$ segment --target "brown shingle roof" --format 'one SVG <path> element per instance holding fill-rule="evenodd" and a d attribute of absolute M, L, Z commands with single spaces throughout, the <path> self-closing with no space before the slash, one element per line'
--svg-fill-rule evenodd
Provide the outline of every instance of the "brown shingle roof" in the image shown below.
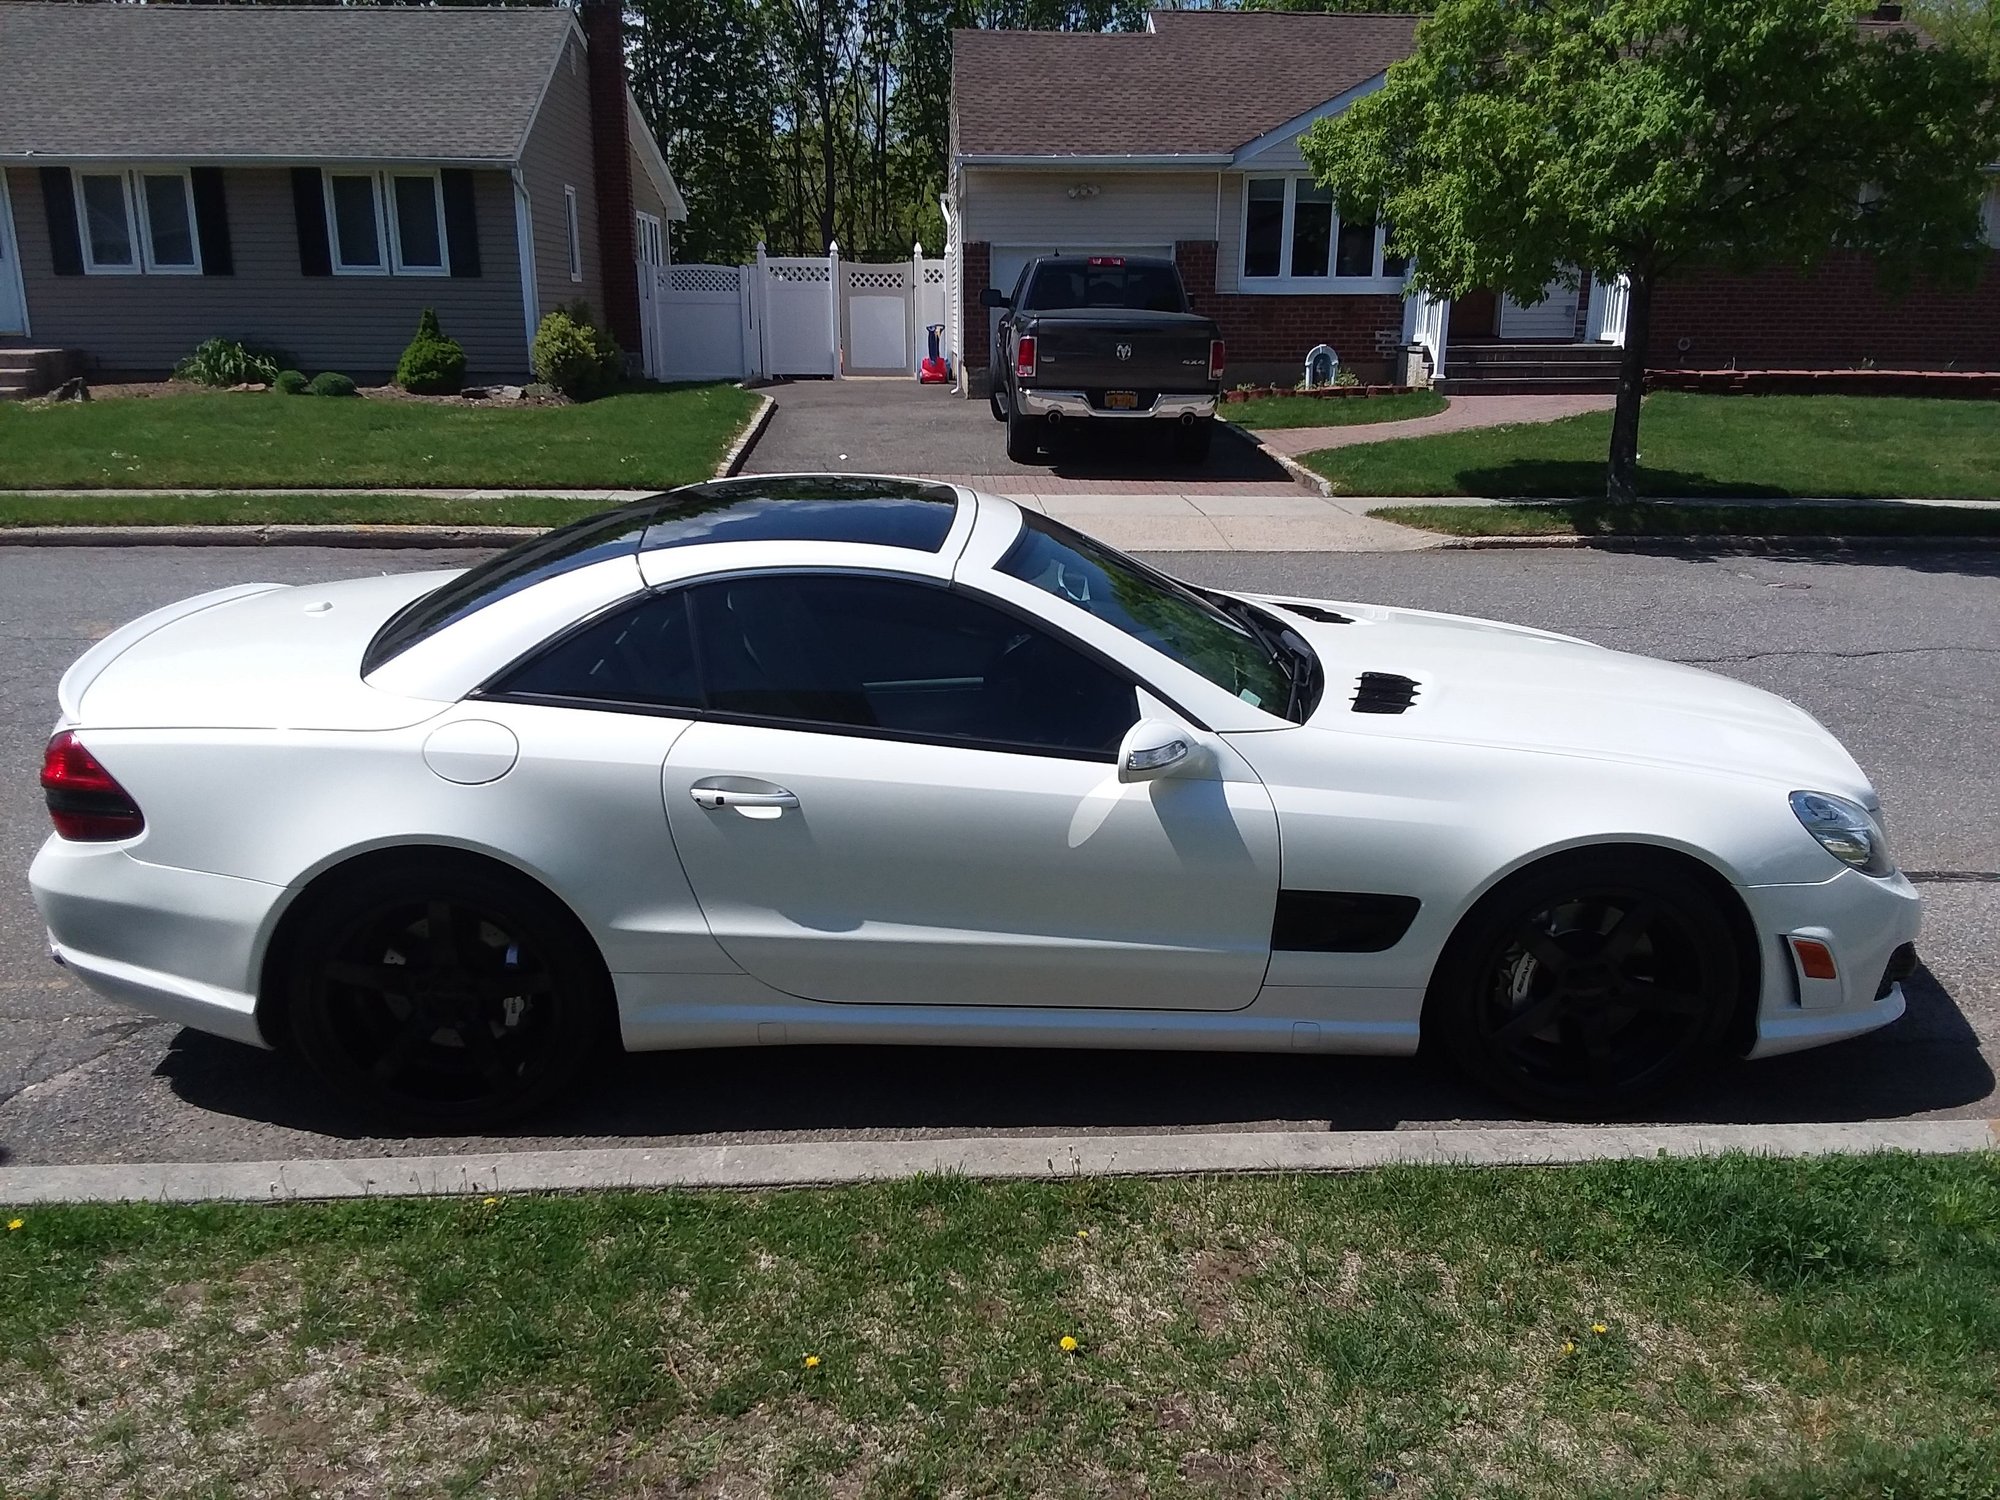
<path fill-rule="evenodd" d="M 158 159 L 254 157 L 355 160 L 509 161 L 516 155 L 574 23 L 574 11 L 537 8 L 0 4 L 0 154 Z"/>
<path fill-rule="evenodd" d="M 1411 52 L 1415 16 L 1345 13 L 1167 11 L 1154 13 L 1152 32 L 1102 34 L 979 30 L 954 33 L 955 150 L 963 155 L 1223 154 L 1231 151 L 1377 75 Z"/>

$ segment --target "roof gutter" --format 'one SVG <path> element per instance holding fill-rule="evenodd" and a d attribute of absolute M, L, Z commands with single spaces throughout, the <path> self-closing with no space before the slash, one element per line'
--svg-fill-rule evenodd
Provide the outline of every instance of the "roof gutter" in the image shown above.
<path fill-rule="evenodd" d="M 1075 153 L 961 153 L 954 159 L 961 166 L 1042 168 L 1151 168 L 1224 167 L 1233 163 L 1233 152 L 1214 153 L 1113 153 L 1097 154 Z"/>
<path fill-rule="evenodd" d="M 382 155 L 325 152 L 313 154 L 243 154 L 188 153 L 164 155 L 154 152 L 80 153 L 66 152 L 0 151 L 0 163 L 53 166 L 106 164 L 130 167 L 161 166 L 220 166 L 225 167 L 332 166 L 372 164 L 400 164 L 483 170 L 506 170 L 517 164 L 512 156 L 480 157 L 443 157 L 412 154 Z"/>

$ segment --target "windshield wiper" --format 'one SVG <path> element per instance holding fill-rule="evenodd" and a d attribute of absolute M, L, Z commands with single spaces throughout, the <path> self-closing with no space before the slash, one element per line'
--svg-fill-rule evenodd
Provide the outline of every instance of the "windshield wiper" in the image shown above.
<path fill-rule="evenodd" d="M 1244 601 L 1219 592 L 1204 590 L 1206 597 L 1251 635 L 1285 677 L 1287 684 L 1286 718 L 1303 723 L 1303 714 L 1316 657 L 1302 639 L 1283 626 L 1275 633 L 1262 611 Z"/>

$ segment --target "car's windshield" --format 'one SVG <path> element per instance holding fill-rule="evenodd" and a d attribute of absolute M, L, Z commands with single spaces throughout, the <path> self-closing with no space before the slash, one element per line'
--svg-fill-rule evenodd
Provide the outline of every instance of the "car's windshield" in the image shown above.
<path fill-rule="evenodd" d="M 1162 264 L 1093 263 L 1080 260 L 1043 262 L 1035 272 L 1024 303 L 1024 310 L 1045 311 L 1090 308 L 1177 313 L 1187 310 L 1180 283 L 1172 267 Z"/>
<path fill-rule="evenodd" d="M 1309 648 L 1288 632 L 1283 647 L 1275 645 L 1252 611 L 1237 616 L 1197 590 L 1043 516 L 1024 512 L 1022 533 L 998 564 L 999 572 L 1024 580 L 1112 625 L 1185 666 L 1252 705 L 1279 716 L 1302 715 L 1307 708 L 1305 688 L 1315 671 Z"/>

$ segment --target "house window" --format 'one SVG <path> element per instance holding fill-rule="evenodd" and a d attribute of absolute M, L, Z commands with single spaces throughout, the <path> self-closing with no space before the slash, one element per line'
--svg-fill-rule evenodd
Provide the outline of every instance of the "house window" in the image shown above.
<path fill-rule="evenodd" d="M 1307 176 L 1246 178 L 1241 279 L 1262 284 L 1248 290 L 1306 293 L 1400 291 L 1408 270 L 1408 258 L 1387 252 L 1388 227 L 1378 223 L 1349 223 L 1339 219 L 1330 190 Z"/>
<path fill-rule="evenodd" d="M 423 170 L 386 172 L 326 172 L 325 180 L 335 274 L 363 275 L 440 276 L 448 274 L 448 256 L 440 173 Z"/>
<path fill-rule="evenodd" d="M 566 185 L 564 189 L 569 278 L 573 282 L 581 282 L 583 278 L 583 268 L 578 211 L 578 199 L 575 187 Z"/>
<path fill-rule="evenodd" d="M 153 170 L 145 171 L 84 171 L 73 174 L 86 271 L 92 274 L 200 274 L 201 268 L 190 175 L 186 171 Z"/>

